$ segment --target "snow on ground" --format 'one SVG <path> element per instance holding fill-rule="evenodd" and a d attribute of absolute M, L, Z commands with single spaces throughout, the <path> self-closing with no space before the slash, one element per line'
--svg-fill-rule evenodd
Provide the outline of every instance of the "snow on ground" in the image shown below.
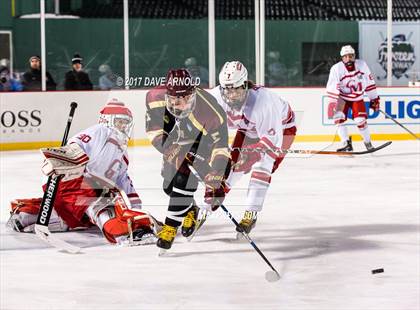
<path fill-rule="evenodd" d="M 289 156 L 274 175 L 265 206 L 251 235 L 255 242 L 282 275 L 282 279 L 274 283 L 265 282 L 264 274 L 269 268 L 248 243 L 235 241 L 234 226 L 221 210 L 214 213 L 192 242 L 188 242 L 179 234 L 167 257 L 157 257 L 158 250 L 154 245 L 126 248 L 108 245 L 97 230 L 55 234 L 61 238 L 82 247 L 83 254 L 72 255 L 59 252 L 45 244 L 34 235 L 14 233 L 5 228 L 10 199 L 41 196 L 40 153 L 36 151 L 0 152 L 1 167 L 0 258 L 1 309 L 219 309 L 315 309 L 319 310 L 340 309 L 414 310 L 420 308 L 420 248 L 419 244 L 420 200 L 420 144 L 415 141 L 398 141 L 375 154 L 348 158 L 324 155 L 310 156 Z M 159 218 L 164 219 L 168 200 L 161 190 L 160 157 L 151 147 L 130 148 L 131 175 L 147 209 Z M 243 211 L 242 206 L 247 182 L 245 178 L 226 200 L 225 204 L 239 221 Z M 326 144 L 294 144 L 295 149 L 320 149 Z M 385 273 L 372 275 L 371 269 L 384 268 Z M 355 143 L 355 147 L 361 149 L 362 143 Z"/>

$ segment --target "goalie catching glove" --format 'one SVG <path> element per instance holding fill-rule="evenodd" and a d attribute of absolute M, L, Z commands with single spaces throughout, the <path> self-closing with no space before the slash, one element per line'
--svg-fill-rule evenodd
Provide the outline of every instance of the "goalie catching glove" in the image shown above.
<path fill-rule="evenodd" d="M 52 174 L 59 175 L 66 175 L 66 177 L 76 178 L 82 175 L 89 160 L 89 158 L 83 150 L 79 145 L 75 143 L 70 144 L 62 147 L 44 148 L 40 149 L 41 153 L 45 156 L 44 162 L 41 168 L 42 172 L 47 176 L 51 176 Z"/>

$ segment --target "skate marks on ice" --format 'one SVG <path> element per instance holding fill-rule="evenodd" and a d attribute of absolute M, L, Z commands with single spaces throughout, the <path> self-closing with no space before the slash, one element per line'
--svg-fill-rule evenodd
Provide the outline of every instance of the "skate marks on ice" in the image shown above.
<path fill-rule="evenodd" d="M 57 251 L 57 249 L 49 245 L 37 237 L 35 233 L 22 233 L 16 232 L 6 227 L 4 223 L 0 223 L 0 234 L 1 240 L 0 247 L 0 251 L 21 251 L 39 249 L 47 249 Z M 97 228 L 93 227 L 88 229 L 78 230 L 68 232 L 56 233 L 52 233 L 61 239 L 72 244 L 82 248 L 92 248 L 100 246 L 105 246 L 109 244 L 103 237 L 101 232 Z"/>
<path fill-rule="evenodd" d="M 420 225 L 404 224 L 357 224 L 353 225 L 295 228 L 287 229 L 273 229 L 262 225 L 258 226 L 252 231 L 251 235 L 256 244 L 273 260 L 283 261 L 309 258 L 341 252 L 360 251 L 365 251 L 379 249 L 385 246 L 389 242 L 375 240 L 375 237 L 382 235 L 409 233 L 417 232 L 420 228 Z M 167 257 L 180 257 L 207 254 L 228 254 L 249 253 L 254 251 L 247 242 L 238 242 L 235 238 L 237 233 L 227 225 L 221 224 L 214 224 L 203 227 L 199 234 L 191 243 L 204 245 L 208 244 L 221 243 L 228 244 L 229 246 L 211 247 L 215 249 L 207 250 L 196 250 L 193 246 L 188 246 L 188 251 L 180 251 L 176 245 L 180 243 L 186 243 L 179 237 L 175 240 L 174 247 L 164 255 Z M 368 240 L 371 235 L 374 240 Z"/>

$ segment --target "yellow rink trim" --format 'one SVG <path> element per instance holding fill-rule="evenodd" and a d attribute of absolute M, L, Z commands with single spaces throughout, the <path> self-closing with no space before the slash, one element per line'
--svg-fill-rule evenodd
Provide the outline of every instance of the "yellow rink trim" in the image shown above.
<path fill-rule="evenodd" d="M 49 147 L 60 146 L 61 142 L 59 141 L 39 141 L 35 142 L 27 142 L 5 143 L 0 143 L 0 151 L 26 150 L 39 149 L 45 147 Z M 295 137 L 295 142 L 331 142 L 333 141 L 338 142 L 339 140 L 338 135 L 299 135 Z M 416 140 L 413 136 L 409 134 L 399 134 L 386 133 L 382 134 L 371 134 L 372 140 L 389 140 L 393 141 L 402 140 Z M 152 145 L 148 139 L 135 139 L 129 141 L 129 146 L 147 146 Z M 353 141 L 361 141 L 362 139 L 360 135 L 352 135 Z M 420 132 L 415 134 L 420 138 Z"/>

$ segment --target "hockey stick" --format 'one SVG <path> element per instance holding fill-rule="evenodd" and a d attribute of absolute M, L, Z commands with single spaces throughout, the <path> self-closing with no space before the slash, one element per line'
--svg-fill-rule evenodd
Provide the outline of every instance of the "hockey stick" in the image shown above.
<path fill-rule="evenodd" d="M 420 138 L 415 134 L 407 128 L 400 123 L 394 118 L 390 115 L 382 110 L 379 110 L 379 112 L 383 114 L 385 117 L 390 119 L 398 125 L 404 129 L 412 135 L 416 140 L 420 140 Z"/>
<path fill-rule="evenodd" d="M 49 177 L 46 185 L 46 189 L 43 196 L 41 204 L 40 209 L 35 226 L 35 232 L 37 236 L 46 242 L 55 247 L 61 250 L 74 254 L 80 252 L 80 248 L 72 245 L 52 235 L 48 228 L 49 221 L 51 216 L 58 187 L 58 185 L 62 176 L 60 175 L 58 176 L 51 176 Z M 68 136 L 75 111 L 77 107 L 77 102 L 72 102 L 70 106 L 71 107 L 62 141 L 60 146 L 64 146 L 67 142 Z"/>
<path fill-rule="evenodd" d="M 275 148 L 271 150 L 254 149 L 250 148 L 233 148 L 232 150 L 246 151 L 257 152 L 264 152 L 271 151 L 278 154 L 298 154 L 331 155 L 348 156 L 355 155 L 362 155 L 372 153 L 384 148 L 392 143 L 392 141 L 388 141 L 381 145 L 372 149 L 364 151 L 334 151 L 312 150 L 301 150 L 287 149 L 283 149 Z"/>
<path fill-rule="evenodd" d="M 220 207 L 234 224 L 236 227 L 237 231 L 240 231 L 245 238 L 252 246 L 262 258 L 271 269 L 272 270 L 265 273 L 265 277 L 267 281 L 272 282 L 278 281 L 281 277 L 278 271 L 274 268 L 270 262 L 247 233 L 245 232 L 233 216 L 226 207 L 222 204 L 221 203 Z M 190 170 L 203 185 L 205 185 L 203 179 L 192 165 L 188 165 Z"/>

